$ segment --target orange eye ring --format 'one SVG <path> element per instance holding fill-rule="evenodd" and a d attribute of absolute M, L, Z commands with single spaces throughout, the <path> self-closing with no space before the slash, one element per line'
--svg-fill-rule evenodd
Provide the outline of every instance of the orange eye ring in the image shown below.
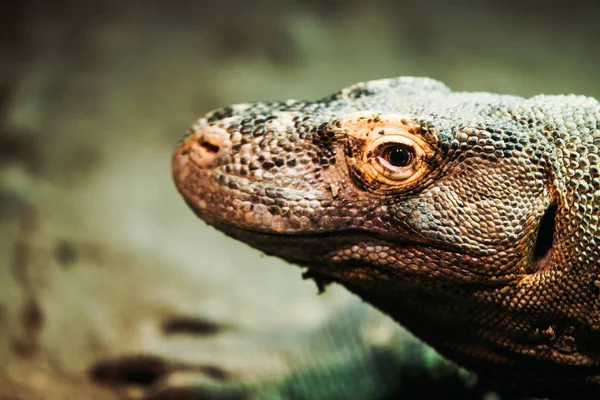
<path fill-rule="evenodd" d="M 427 172 L 427 164 L 424 160 L 433 152 L 424 140 L 419 137 L 404 131 L 393 131 L 388 134 L 376 138 L 374 141 L 367 145 L 363 162 L 368 171 L 368 175 L 381 183 L 394 187 L 403 186 L 416 180 Z"/>
<path fill-rule="evenodd" d="M 430 166 L 436 152 L 427 141 L 419 134 L 423 131 L 418 125 L 407 121 L 402 115 L 367 112 L 357 112 L 339 120 L 333 120 L 329 127 L 332 132 L 347 135 L 351 149 L 346 161 L 350 170 L 356 172 L 357 179 L 364 185 L 386 191 L 393 191 L 409 186 L 415 181 L 430 172 Z"/>

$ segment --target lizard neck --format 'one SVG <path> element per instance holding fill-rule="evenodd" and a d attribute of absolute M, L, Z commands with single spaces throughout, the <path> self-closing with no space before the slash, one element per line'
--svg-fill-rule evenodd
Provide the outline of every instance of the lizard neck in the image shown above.
<path fill-rule="evenodd" d="M 348 286 L 352 291 L 392 317 L 443 355 L 470 369 L 492 376 L 497 376 L 514 381 L 525 380 L 547 385 L 549 375 L 564 383 L 580 381 L 584 378 L 600 381 L 600 329 L 590 333 L 585 321 L 576 321 L 567 305 L 558 298 L 552 312 L 548 312 L 547 304 L 537 309 L 529 303 L 527 307 L 519 306 L 519 293 L 528 293 L 533 296 L 541 295 L 546 288 L 538 282 L 534 285 L 524 282 L 516 287 L 508 287 L 485 291 L 457 288 L 455 294 L 445 294 L 441 300 L 439 291 L 434 295 L 420 287 L 394 285 L 393 291 L 387 291 L 384 285 L 378 293 L 356 287 Z M 564 285 L 557 278 L 545 281 L 547 285 Z M 557 310 L 562 316 L 557 324 Z"/>

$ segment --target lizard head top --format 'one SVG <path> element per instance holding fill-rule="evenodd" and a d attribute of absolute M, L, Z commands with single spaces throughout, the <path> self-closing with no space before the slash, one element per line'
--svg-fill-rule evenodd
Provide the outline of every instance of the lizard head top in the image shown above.
<path fill-rule="evenodd" d="M 566 278 L 568 268 L 596 274 L 595 261 L 588 271 L 580 251 L 596 254 L 596 226 L 590 222 L 583 230 L 576 227 L 586 214 L 572 208 L 591 207 L 598 186 L 598 147 L 600 140 L 598 102 L 590 98 L 571 96 L 538 96 L 530 99 L 485 93 L 453 92 L 440 82 L 424 78 L 396 78 L 358 84 L 314 102 L 292 101 L 233 105 L 211 112 L 198 121 L 180 143 L 173 157 L 174 182 L 188 204 L 201 218 L 224 232 L 270 254 L 310 268 L 317 280 L 336 280 L 392 316 L 448 356 L 468 366 L 508 365 L 534 363 L 539 371 L 572 364 L 598 367 L 600 358 L 596 347 L 593 354 L 585 347 L 588 340 L 576 344 L 567 338 L 576 336 L 592 309 L 562 295 L 561 286 L 580 280 L 576 294 L 583 299 L 597 294 L 589 277 Z"/>

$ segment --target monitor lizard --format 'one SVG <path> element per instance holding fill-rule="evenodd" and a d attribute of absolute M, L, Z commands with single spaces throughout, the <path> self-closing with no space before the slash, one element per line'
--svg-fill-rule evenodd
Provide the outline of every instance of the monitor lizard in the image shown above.
<path fill-rule="evenodd" d="M 264 102 L 232 105 L 208 113 L 191 127 L 175 150 L 171 164 L 176 187 L 192 210 L 208 224 L 266 253 L 304 267 L 321 288 L 332 282 L 339 283 L 388 315 L 447 358 L 479 374 L 509 381 L 525 393 L 537 395 L 565 395 L 575 390 L 597 396 L 600 392 L 600 235 L 598 229 L 600 210 L 600 104 L 595 98 L 571 95 L 523 97 L 477 92 L 454 92 L 442 83 L 428 78 L 401 77 L 360 83 L 317 101 Z"/>

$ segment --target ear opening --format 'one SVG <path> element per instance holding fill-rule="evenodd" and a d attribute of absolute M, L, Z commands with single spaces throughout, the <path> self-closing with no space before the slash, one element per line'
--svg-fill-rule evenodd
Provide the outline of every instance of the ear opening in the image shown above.
<path fill-rule="evenodd" d="M 541 220 L 538 230 L 535 244 L 533 252 L 533 262 L 537 265 L 542 265 L 546 260 L 550 259 L 553 249 L 556 224 L 557 205 L 552 203 L 547 208 Z"/>

